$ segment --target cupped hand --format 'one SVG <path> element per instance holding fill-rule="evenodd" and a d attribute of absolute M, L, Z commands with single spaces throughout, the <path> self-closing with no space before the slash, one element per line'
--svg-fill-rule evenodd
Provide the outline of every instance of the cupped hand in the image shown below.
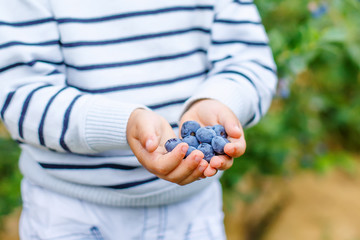
<path fill-rule="evenodd" d="M 183 123 L 187 121 L 197 121 L 202 126 L 210 126 L 219 124 L 224 126 L 225 130 L 228 135 L 228 140 L 231 141 L 224 146 L 225 155 L 214 156 L 211 160 L 209 165 L 204 172 L 204 176 L 209 177 L 215 175 L 218 170 L 225 170 L 231 167 L 233 163 L 233 159 L 241 156 L 245 153 L 246 143 L 243 129 L 238 119 L 229 107 L 216 100 L 210 99 L 204 99 L 193 103 L 189 109 L 184 113 L 180 121 L 180 130 Z"/>
<path fill-rule="evenodd" d="M 203 172 L 207 168 L 208 164 L 203 158 L 203 154 L 199 151 L 193 151 L 189 156 L 184 159 L 188 146 L 186 143 L 181 143 L 172 151 L 167 153 L 164 147 L 164 145 L 167 140 L 176 136 L 169 123 L 164 118 L 149 110 L 143 109 L 135 109 L 132 113 L 129 118 L 127 126 L 127 139 L 130 147 L 140 163 L 150 172 L 162 179 L 181 185 L 185 185 L 197 180 L 203 176 Z"/>

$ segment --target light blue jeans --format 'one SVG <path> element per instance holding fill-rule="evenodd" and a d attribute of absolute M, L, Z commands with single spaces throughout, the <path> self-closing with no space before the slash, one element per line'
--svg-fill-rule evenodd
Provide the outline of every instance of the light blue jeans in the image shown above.
<path fill-rule="evenodd" d="M 225 240 L 223 221 L 221 185 L 216 181 L 206 189 L 195 196 L 179 203 L 154 207 L 131 208 L 125 207 L 114 207 L 95 204 L 72 198 L 55 193 L 33 184 L 24 178 L 22 185 L 23 209 L 20 220 L 20 236 L 22 240 L 95 240 Z"/>

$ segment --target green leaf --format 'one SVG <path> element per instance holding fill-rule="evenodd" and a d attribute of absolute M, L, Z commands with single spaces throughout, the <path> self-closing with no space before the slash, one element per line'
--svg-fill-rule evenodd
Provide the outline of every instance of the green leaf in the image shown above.
<path fill-rule="evenodd" d="M 347 35 L 346 28 L 338 28 L 334 27 L 336 28 L 330 28 L 324 31 L 324 32 L 320 40 L 324 43 L 343 43 L 346 41 L 347 37 Z"/>
<path fill-rule="evenodd" d="M 346 49 L 348 54 L 349 54 L 350 59 L 360 68 L 360 43 L 356 44 L 352 44 L 348 46 L 347 47 Z"/>

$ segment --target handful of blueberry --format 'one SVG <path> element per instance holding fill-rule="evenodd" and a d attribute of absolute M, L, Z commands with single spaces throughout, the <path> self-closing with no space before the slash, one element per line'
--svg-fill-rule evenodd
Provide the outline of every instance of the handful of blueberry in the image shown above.
<path fill-rule="evenodd" d="M 187 143 L 189 146 L 188 150 L 185 156 L 186 157 L 193 151 L 196 149 L 201 151 L 204 155 L 204 159 L 209 162 L 212 157 L 216 155 L 224 155 L 224 147 L 226 143 L 229 143 L 225 129 L 222 125 L 217 125 L 211 126 L 201 127 L 199 123 L 195 121 L 186 121 L 182 126 L 181 131 L 181 135 L 182 139 L 176 138 L 171 138 L 165 143 L 165 147 L 168 152 L 170 152 L 179 144 L 183 142 Z"/>

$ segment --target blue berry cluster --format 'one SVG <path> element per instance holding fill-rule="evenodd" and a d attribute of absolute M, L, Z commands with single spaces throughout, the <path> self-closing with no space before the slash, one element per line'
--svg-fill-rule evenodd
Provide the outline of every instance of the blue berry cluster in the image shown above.
<path fill-rule="evenodd" d="M 181 135 L 182 139 L 176 138 L 171 138 L 165 143 L 165 147 L 168 152 L 171 152 L 179 143 L 186 142 L 189 146 L 188 150 L 185 156 L 186 157 L 193 151 L 196 149 L 201 151 L 204 155 L 204 159 L 209 162 L 212 157 L 216 155 L 225 155 L 224 148 L 225 144 L 229 143 L 225 129 L 222 125 L 217 125 L 211 126 L 201 127 L 199 123 L 195 121 L 186 121 L 182 126 L 181 131 Z"/>
<path fill-rule="evenodd" d="M 308 8 L 313 18 L 319 18 L 326 14 L 328 12 L 329 8 L 328 4 L 325 2 L 324 1 L 320 3 L 316 3 L 315 1 L 311 1 L 308 5 Z"/>

